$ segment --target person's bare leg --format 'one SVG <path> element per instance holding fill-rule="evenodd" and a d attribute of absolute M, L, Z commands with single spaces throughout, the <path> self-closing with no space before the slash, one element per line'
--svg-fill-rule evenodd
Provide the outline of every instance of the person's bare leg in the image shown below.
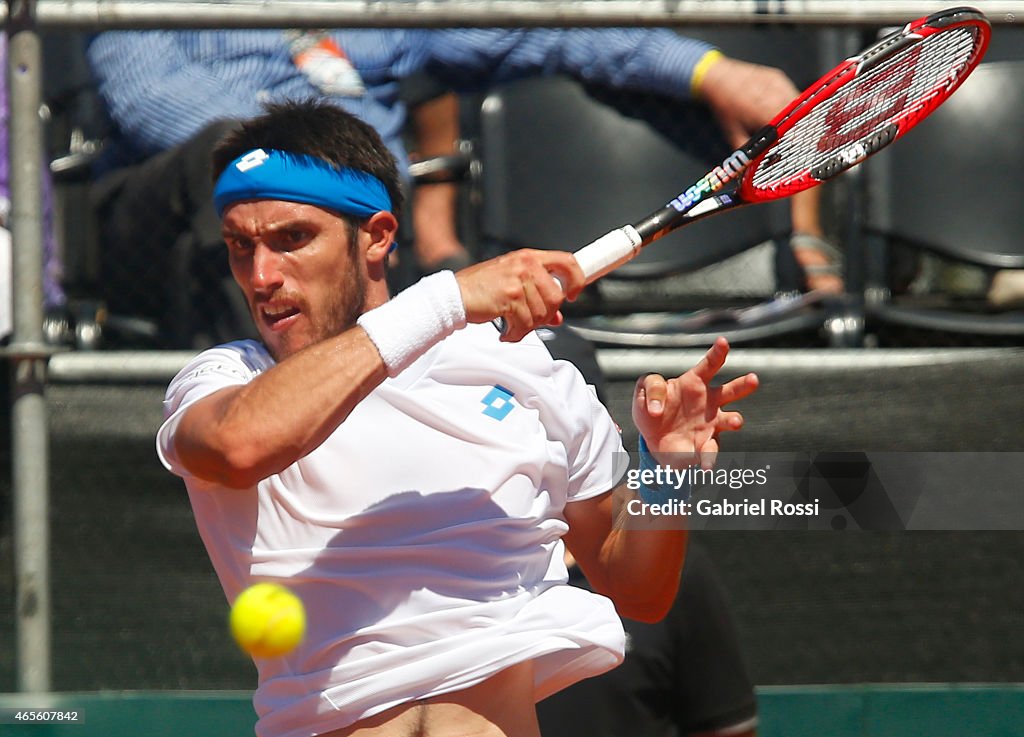
<path fill-rule="evenodd" d="M 805 285 L 808 290 L 819 290 L 829 293 L 838 294 L 843 292 L 844 286 L 842 275 L 842 255 L 825 239 L 820 217 L 821 188 L 815 188 L 796 194 L 791 199 L 791 214 L 792 230 L 791 243 L 796 261 L 805 273 Z"/>
<path fill-rule="evenodd" d="M 441 266 L 445 267 L 469 265 L 473 261 L 458 237 L 457 220 L 458 187 L 453 182 L 419 183 L 413 190 L 411 208 L 413 223 L 415 254 L 420 266 L 427 272 L 435 271 Z M 417 105 L 411 112 L 415 138 L 413 155 L 419 159 L 454 155 L 459 134 L 459 104 L 456 95 L 448 93 Z"/>

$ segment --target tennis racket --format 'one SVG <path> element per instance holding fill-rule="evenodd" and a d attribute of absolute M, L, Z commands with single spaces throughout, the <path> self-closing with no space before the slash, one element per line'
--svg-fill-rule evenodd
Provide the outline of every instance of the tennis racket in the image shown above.
<path fill-rule="evenodd" d="M 974 8 L 961 7 L 944 10 L 912 22 L 841 64 L 813 84 L 745 144 L 663 207 L 640 220 L 607 233 L 574 253 L 589 284 L 633 258 L 641 249 L 674 230 L 702 218 L 740 206 L 786 197 L 834 178 L 907 133 L 953 93 L 978 64 L 987 48 L 992 28 L 983 14 Z"/>

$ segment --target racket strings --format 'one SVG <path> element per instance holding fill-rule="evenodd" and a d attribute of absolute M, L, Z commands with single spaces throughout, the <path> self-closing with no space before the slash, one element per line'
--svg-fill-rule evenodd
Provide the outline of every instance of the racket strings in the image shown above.
<path fill-rule="evenodd" d="M 966 26 L 930 35 L 913 45 L 905 47 L 861 76 L 844 85 L 837 94 L 828 94 L 816 101 L 811 101 L 812 108 L 781 136 L 778 142 L 762 160 L 750 180 L 755 189 L 785 190 L 790 183 L 812 171 L 824 169 L 841 157 L 843 170 L 872 152 L 864 142 L 905 121 L 913 121 L 927 114 L 942 101 L 970 69 L 978 44 L 977 32 L 972 27 Z"/>

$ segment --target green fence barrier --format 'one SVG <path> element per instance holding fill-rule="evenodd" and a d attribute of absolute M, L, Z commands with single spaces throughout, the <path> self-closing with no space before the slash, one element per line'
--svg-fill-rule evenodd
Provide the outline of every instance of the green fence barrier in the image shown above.
<path fill-rule="evenodd" d="M 758 689 L 760 719 L 759 736 L 764 737 L 905 737 L 915 735 L 934 737 L 1019 737 L 1024 734 L 1024 684 L 995 685 L 937 684 L 933 685 L 883 685 L 792 687 L 766 687 Z"/>
<path fill-rule="evenodd" d="M 1003 685 L 891 685 L 764 687 L 759 689 L 760 737 L 905 737 L 912 735 L 935 737 L 1019 737 L 1024 734 L 1024 684 Z M 70 693 L 36 697 L 14 694 L 0 695 L 0 734 L 4 737 L 178 737 L 252 737 L 255 718 L 248 692 L 128 692 L 124 693 Z M 80 722 L 36 721 L 29 723 L 15 718 L 16 711 L 31 708 L 60 713 L 77 713 Z"/>
<path fill-rule="evenodd" d="M 12 694 L 0 695 L 0 737 L 253 737 L 256 719 L 250 694 L 239 692 L 169 692 L 128 692 L 55 694 L 39 697 Z M 30 707 L 61 713 L 77 713 L 78 723 L 53 720 L 28 722 L 18 719 L 14 710 L 26 710 Z"/>

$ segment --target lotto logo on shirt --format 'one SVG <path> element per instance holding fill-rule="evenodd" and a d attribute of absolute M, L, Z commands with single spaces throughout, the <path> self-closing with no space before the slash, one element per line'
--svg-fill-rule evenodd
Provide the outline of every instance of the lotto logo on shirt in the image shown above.
<path fill-rule="evenodd" d="M 514 395 L 512 392 L 499 385 L 494 385 L 481 401 L 485 406 L 483 413 L 487 416 L 495 419 L 501 421 L 516 407 L 512 400 Z"/>

